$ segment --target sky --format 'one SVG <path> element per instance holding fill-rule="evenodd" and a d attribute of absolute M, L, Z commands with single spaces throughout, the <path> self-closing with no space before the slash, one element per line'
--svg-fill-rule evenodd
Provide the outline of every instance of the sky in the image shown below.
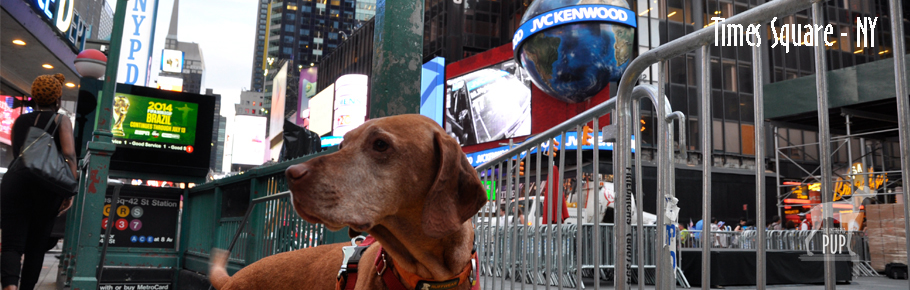
<path fill-rule="evenodd" d="M 233 104 L 238 103 L 241 90 L 248 89 L 250 84 L 258 0 L 180 0 L 179 5 L 178 28 L 177 39 L 182 42 L 194 42 L 200 44 L 205 64 L 203 88 L 212 88 L 215 94 L 222 94 L 222 105 L 221 114 L 229 119 L 229 126 L 234 116 Z M 155 38 L 153 63 L 160 63 L 160 52 L 164 47 L 170 21 L 174 0 L 159 0 Z M 152 80 L 157 78 L 157 67 L 153 65 Z"/>

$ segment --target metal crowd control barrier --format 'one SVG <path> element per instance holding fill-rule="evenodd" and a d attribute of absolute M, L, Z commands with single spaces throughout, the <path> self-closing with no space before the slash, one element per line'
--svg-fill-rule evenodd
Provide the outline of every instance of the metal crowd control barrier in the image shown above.
<path fill-rule="evenodd" d="M 251 170 L 239 175 L 200 185 L 188 190 L 185 198 L 180 247 L 184 257 L 183 269 L 204 273 L 208 273 L 208 264 L 211 248 L 231 249 L 228 268 L 231 273 L 262 258 L 279 253 L 310 247 L 349 240 L 346 233 L 339 232 L 333 233 L 326 230 L 323 225 L 307 223 L 295 213 L 290 201 L 291 197 L 285 179 L 284 171 L 288 166 L 308 160 L 314 157 L 336 151 L 337 146 L 325 151 L 293 160 Z"/>
<path fill-rule="evenodd" d="M 670 59 L 700 48 L 697 70 L 701 76 L 700 90 L 701 108 L 699 116 L 700 132 L 712 132 L 710 61 L 709 45 L 714 41 L 715 27 L 710 27 L 696 31 L 641 54 L 629 64 L 621 79 L 616 97 L 538 135 L 476 168 L 486 181 L 498 180 L 509 193 L 522 182 L 514 167 L 517 162 L 533 161 L 535 184 L 540 184 L 541 175 L 553 176 L 555 158 L 551 153 L 545 162 L 540 151 L 554 147 L 549 141 L 556 139 L 564 150 L 566 132 L 573 129 L 581 133 L 581 125 L 592 123 L 595 137 L 600 130 L 598 124 L 599 118 L 614 109 L 617 123 L 613 162 L 615 179 L 616 204 L 615 221 L 621 221 L 615 225 L 615 263 L 614 282 L 617 290 L 628 290 L 631 285 L 632 244 L 630 200 L 633 190 L 631 154 L 632 132 L 639 132 L 633 125 L 639 123 L 635 118 L 639 109 L 635 100 L 648 93 L 653 97 L 656 108 L 668 108 L 668 103 L 662 96 L 666 63 Z M 906 100 L 907 90 L 901 1 L 890 0 L 891 33 L 895 52 L 895 81 L 899 120 L 902 172 L 905 177 L 910 174 L 910 101 Z M 773 17 L 789 15 L 812 6 L 813 24 L 820 28 L 824 22 L 820 0 L 779 0 L 769 2 L 733 16 L 715 25 L 768 23 Z M 830 136 L 828 114 L 826 58 L 823 45 L 815 45 L 814 50 L 821 152 L 822 180 L 831 181 Z M 664 122 L 658 125 L 658 191 L 662 196 L 658 197 L 658 228 L 664 228 L 665 197 L 673 197 L 672 161 L 668 160 L 672 155 L 666 121 L 658 117 Z M 763 86 L 760 47 L 753 46 L 753 58 L 754 112 L 756 160 L 764 160 L 763 109 Z M 702 133 L 701 138 L 704 200 L 702 210 L 703 220 L 711 220 L 711 202 L 712 134 Z M 668 259 L 660 258 L 671 250 L 662 243 L 657 255 L 657 289 L 671 288 L 673 282 Z M 659 62 L 657 88 L 651 87 L 651 92 L 637 95 L 638 87 L 633 90 L 644 70 Z M 757 212 L 765 212 L 764 166 L 755 166 Z M 765 247 L 757 247 L 756 287 L 764 290 L 766 279 L 765 271 L 766 263 Z M 599 231 L 599 227 L 593 227 L 593 264 L 601 264 L 601 247 L 605 242 Z M 710 243 L 702 243 L 702 281 L 710 281 Z M 835 288 L 833 259 L 826 253 L 825 272 L 825 283 L 827 290 Z M 543 260 L 546 270 L 554 266 L 561 272 L 572 267 L 563 260 L 554 261 L 548 254 Z M 547 196 L 562 196 L 561 180 L 566 176 L 559 174 L 560 180 L 547 183 Z M 515 249 L 517 229 L 506 232 L 494 231 L 490 234 L 495 238 L 501 235 L 514 237 L 504 247 Z M 509 255 L 493 255 L 493 265 L 508 260 L 511 265 L 516 261 L 515 250 Z M 595 185 L 599 182 L 599 154 L 594 154 L 593 171 Z M 765 244 L 766 235 L 764 228 L 758 228 L 756 244 Z M 524 179 L 525 189 L 530 184 L 531 168 L 526 166 Z M 585 245 L 579 230 L 575 238 L 576 247 L 581 249 Z M 558 171 L 565 174 L 565 156 L 560 156 Z M 562 227 L 556 227 L 557 239 L 567 239 Z M 830 182 L 822 182 L 822 192 L 832 192 Z M 765 225 L 765 215 L 758 215 L 756 224 Z M 581 164 L 581 150 L 577 150 L 575 164 Z M 574 267 L 581 268 L 582 256 L 577 256 Z M 666 232 L 662 230 L 658 232 L 658 240 L 664 241 Z M 556 257 L 563 255 L 564 247 L 557 247 Z M 578 216 L 582 216 L 583 201 L 579 201 Z M 600 142 L 594 142 L 594 151 L 599 153 Z M 485 231 L 479 237 L 481 244 L 486 242 Z M 822 202 L 829 204 L 831 198 L 824 194 Z M 905 229 L 910 231 L 910 219 L 905 219 Z M 506 282 L 503 278 L 496 289 L 503 289 Z M 905 204 L 910 204 L 910 195 L 904 194 Z M 635 166 L 636 176 L 640 176 L 641 166 Z M 594 271 L 595 281 L 599 281 L 600 271 Z M 535 238 L 540 239 L 541 231 L 534 230 Z M 556 199 L 557 209 L 561 208 L 562 199 Z M 576 169 L 577 180 L 581 180 L 581 170 Z M 576 279 L 580 280 L 582 271 L 575 271 Z M 538 268 L 540 261 L 534 260 L 532 268 Z M 548 217 L 552 217 L 552 206 L 548 208 Z M 497 209 L 502 203 L 498 198 L 495 202 Z M 704 289 L 708 289 L 710 283 L 702 283 Z M 507 228 L 511 222 L 503 218 Z M 594 199 L 594 207 L 597 208 L 598 199 Z M 671 113 L 660 110 L 659 115 Z M 600 283 L 595 283 L 593 288 L 598 289 Z M 824 212 L 832 212 L 828 205 Z M 546 173 L 541 169 L 546 162 Z M 552 230 L 545 236 L 553 237 Z M 906 247 L 910 250 L 910 238 Z M 483 218 L 478 216 L 475 223 Z M 906 207 L 905 214 L 910 216 Z M 710 235 L 710 228 L 705 234 Z"/>
<path fill-rule="evenodd" d="M 824 237 L 821 230 L 766 230 L 765 249 L 770 250 L 781 250 L 822 252 L 825 245 Z M 881 276 L 870 266 L 871 258 L 869 252 L 868 240 L 864 231 L 850 231 L 845 232 L 850 239 L 848 246 L 849 252 L 853 256 L 853 276 Z M 757 250 L 757 230 L 737 231 L 715 231 L 710 233 L 711 237 L 706 240 L 712 241 L 709 246 L 715 248 Z M 682 248 L 691 249 L 698 249 L 703 247 L 704 239 L 700 230 L 687 230 L 682 239 Z"/>
<path fill-rule="evenodd" d="M 542 284 L 582 288 L 583 270 L 590 270 L 595 281 L 599 281 L 605 269 L 613 269 L 614 273 L 631 272 L 633 262 L 639 262 L 628 255 L 627 259 L 617 259 L 626 255 L 615 255 L 613 244 L 632 249 L 633 236 L 628 234 L 626 243 L 613 243 L 614 225 L 582 225 L 581 231 L 574 225 L 568 225 L 560 218 L 554 218 L 554 208 L 561 209 L 565 200 L 555 196 L 563 196 L 567 156 L 561 155 L 556 166 L 556 142 L 563 153 L 567 143 L 578 143 L 578 139 L 566 138 L 566 131 L 582 132 L 582 125 L 593 124 L 594 153 L 607 144 L 598 137 L 600 118 L 608 113 L 616 102 L 614 98 L 516 146 L 500 156 L 476 168 L 485 183 L 504 185 L 507 200 L 513 198 L 518 202 L 512 202 L 510 211 L 518 213 L 519 206 L 529 208 L 531 202 L 544 202 L 543 218 L 529 217 L 539 222 L 528 225 L 516 226 L 512 218 L 499 218 L 499 209 L 505 207 L 504 200 L 498 198 L 490 202 L 473 220 L 478 227 L 476 240 L 487 265 L 482 266 L 485 275 L 511 279 L 511 288 L 518 281 L 528 281 Z M 663 134 L 668 134 L 668 128 L 676 118 L 684 122 L 683 113 L 672 112 L 665 97 L 659 97 L 658 87 L 643 85 L 634 89 L 633 96 L 638 108 L 638 99 L 647 98 L 657 107 L 662 107 L 662 123 L 657 126 Z M 639 259 L 653 258 L 655 262 L 650 267 L 660 274 L 661 268 L 656 264 L 663 251 L 648 250 L 642 237 Z M 659 143 L 663 145 L 660 161 L 669 165 L 673 156 L 669 138 L 660 138 Z M 575 180 L 582 181 L 582 150 L 575 150 Z M 662 225 L 654 227 L 652 241 L 677 240 L 675 236 L 666 238 Z M 598 172 L 599 154 L 593 154 L 593 184 L 599 184 L 602 178 Z M 670 189 L 665 197 L 672 197 L 673 180 L 664 175 L 660 183 Z M 547 183 L 534 193 L 523 189 L 531 189 L 531 176 L 535 176 L 535 185 L 541 184 L 542 177 Z M 645 264 L 638 268 L 639 286 L 644 286 L 645 270 L 649 265 Z M 579 220 L 583 216 L 582 211 L 587 205 L 580 198 L 576 209 Z M 499 285 L 487 286 L 496 289 L 504 289 L 506 279 L 499 279 Z M 664 248 L 669 257 L 678 257 L 674 250 Z M 522 162 L 533 163 L 520 172 Z M 595 198 L 592 206 L 597 209 L 599 198 Z M 668 273 L 676 273 L 682 277 L 682 272 L 674 269 Z M 663 219 L 663 212 L 658 210 L 658 220 Z M 550 178 L 558 173 L 559 180 Z M 665 196 L 659 196 L 659 202 L 663 202 Z M 667 265 L 676 265 L 668 260 Z M 639 165 L 637 175 L 641 176 Z M 521 175 L 525 176 L 522 184 Z"/>

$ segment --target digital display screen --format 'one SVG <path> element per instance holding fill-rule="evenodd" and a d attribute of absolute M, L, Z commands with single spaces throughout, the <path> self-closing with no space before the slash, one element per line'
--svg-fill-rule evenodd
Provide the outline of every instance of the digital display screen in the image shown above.
<path fill-rule="evenodd" d="M 445 130 L 463 145 L 471 145 L 489 142 L 520 136 L 529 135 L 531 131 L 531 100 L 530 77 L 512 59 L 504 62 L 490 66 L 459 76 L 446 80 L 445 118 Z"/>
<path fill-rule="evenodd" d="M 215 96 L 169 91 L 118 83 L 112 106 L 111 130 L 113 142 L 117 147 L 111 159 L 111 170 L 189 176 L 205 176 L 209 169 L 213 142 L 212 137 L 215 101 Z"/>
<path fill-rule="evenodd" d="M 115 95 L 113 110 L 113 125 L 112 132 L 114 136 L 113 140 L 114 144 L 136 147 L 177 151 L 193 152 L 196 136 L 196 128 L 199 109 L 198 104 L 179 101 L 125 94 L 120 93 Z"/>

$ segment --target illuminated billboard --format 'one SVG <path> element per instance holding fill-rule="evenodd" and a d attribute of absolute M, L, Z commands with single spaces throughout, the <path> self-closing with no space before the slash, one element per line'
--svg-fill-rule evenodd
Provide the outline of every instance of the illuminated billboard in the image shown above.
<path fill-rule="evenodd" d="M 157 82 L 157 88 L 163 90 L 181 92 L 183 91 L 183 78 L 163 76 L 159 75 Z"/>
<path fill-rule="evenodd" d="M 421 93 L 420 114 L 428 117 L 432 119 L 443 127 L 443 108 L 445 77 L 445 59 L 441 57 L 436 57 L 422 66 L 421 87 Z"/>
<path fill-rule="evenodd" d="M 336 81 L 335 86 L 334 115 L 333 130 L 333 136 L 343 137 L 345 133 L 350 131 L 364 123 L 366 118 L 367 110 L 366 106 L 368 89 L 368 79 L 367 75 L 352 74 L 340 76 Z"/>
<path fill-rule="evenodd" d="M 445 110 L 446 120 L 445 128 L 447 132 L 458 140 L 461 145 L 471 145 L 531 134 L 531 98 L 530 79 L 527 73 L 518 66 L 513 59 L 501 63 L 485 67 L 447 80 L 446 85 Z"/>
<path fill-rule="evenodd" d="M 264 163 L 264 155 L 268 143 L 265 134 L 266 125 L 268 118 L 261 116 L 237 115 L 234 120 L 233 127 L 233 138 L 232 159 L 231 163 L 235 164 L 252 165 L 260 165 Z"/>
<path fill-rule="evenodd" d="M 276 74 L 272 83 L 272 93 L 270 113 L 269 124 L 269 132 L 268 136 L 270 140 L 283 131 L 283 126 L 285 118 L 285 103 L 287 87 L 287 77 L 288 63 L 286 62 Z"/>
<path fill-rule="evenodd" d="M 310 68 L 302 69 L 300 72 L 298 95 L 298 106 L 297 111 L 302 112 L 309 108 L 309 99 L 313 97 L 317 92 L 317 76 L 318 70 L 315 66 Z M 297 125 L 304 126 L 306 117 L 302 116 L 302 114 L 298 114 L 296 121 L 295 121 Z"/>
<path fill-rule="evenodd" d="M 309 125 L 309 129 L 321 136 L 331 132 L 333 123 L 333 106 L 335 89 L 335 85 L 333 84 L 317 94 L 309 100 L 309 112 L 310 116 Z"/>
<path fill-rule="evenodd" d="M 112 130 L 114 144 L 127 146 L 193 152 L 195 140 L 198 109 L 198 104 L 129 94 L 117 93 L 114 98 L 114 124 Z"/>
<path fill-rule="evenodd" d="M 195 94 L 160 90 L 146 87 L 118 84 L 116 93 L 113 99 L 111 132 L 114 136 L 112 141 L 117 148 L 111 159 L 111 170 L 127 170 L 137 172 L 179 174 L 190 176 L 205 176 L 209 169 L 212 146 L 212 133 L 215 104 L 215 97 Z"/>
<path fill-rule="evenodd" d="M 11 145 L 11 133 L 12 125 L 21 113 L 24 114 L 32 111 L 31 107 L 22 107 L 14 109 L 13 108 L 15 97 L 9 96 L 0 96 L 0 142 Z"/>
<path fill-rule="evenodd" d="M 168 49 L 163 49 L 162 53 L 160 70 L 166 72 L 177 73 L 181 73 L 183 68 L 185 55 L 183 51 L 174 50 Z"/>

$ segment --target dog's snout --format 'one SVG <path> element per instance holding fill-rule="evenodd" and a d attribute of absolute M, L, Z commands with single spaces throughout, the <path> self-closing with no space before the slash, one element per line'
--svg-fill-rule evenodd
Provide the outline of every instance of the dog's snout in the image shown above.
<path fill-rule="evenodd" d="M 286 176 L 291 180 L 296 180 L 300 179 L 304 177 L 309 173 L 310 169 L 308 165 L 304 163 L 291 166 L 286 169 Z"/>

